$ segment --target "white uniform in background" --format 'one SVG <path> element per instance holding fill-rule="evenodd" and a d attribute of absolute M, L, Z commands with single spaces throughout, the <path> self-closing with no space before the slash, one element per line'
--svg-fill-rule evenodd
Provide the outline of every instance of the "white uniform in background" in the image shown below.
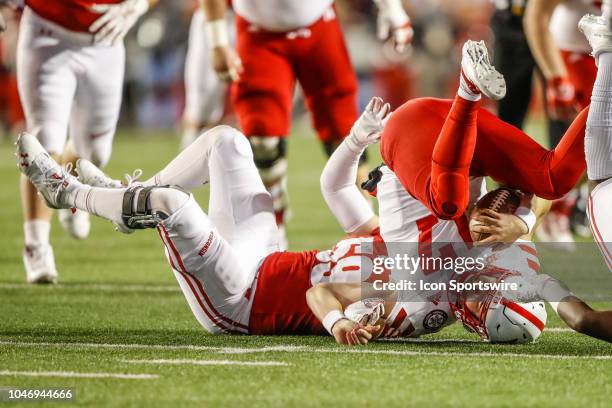
<path fill-rule="evenodd" d="M 578 29 L 578 23 L 584 14 L 600 14 L 600 7 L 592 0 L 566 0 L 557 5 L 551 18 L 549 29 L 558 48 L 567 51 L 582 53 L 590 53 L 591 49 L 587 40 L 583 34 Z"/>
<path fill-rule="evenodd" d="M 69 134 L 77 156 L 91 160 L 98 165 L 105 165 L 109 160 L 121 103 L 125 58 L 125 50 L 122 42 L 112 46 L 92 45 L 93 37 L 90 33 L 71 31 L 38 15 L 27 6 L 21 21 L 17 55 L 17 73 L 19 90 L 26 117 L 28 131 L 36 135 L 45 149 L 54 154 L 62 154 Z"/>
<path fill-rule="evenodd" d="M 202 10 L 198 9 L 193 15 L 191 20 L 184 76 L 185 80 L 186 102 L 184 114 L 185 129 L 181 144 L 181 150 L 189 144 L 198 136 L 203 128 L 215 125 L 221 120 L 224 109 L 227 86 L 219 79 L 210 62 L 211 56 L 211 51 L 205 31 L 205 18 Z"/>

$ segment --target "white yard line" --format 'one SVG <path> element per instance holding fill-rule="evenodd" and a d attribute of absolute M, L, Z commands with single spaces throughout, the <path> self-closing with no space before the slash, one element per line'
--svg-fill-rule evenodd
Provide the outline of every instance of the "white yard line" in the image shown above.
<path fill-rule="evenodd" d="M 99 348 L 122 349 L 148 349 L 171 350 L 183 350 L 206 351 L 215 351 L 219 350 L 219 347 L 192 345 L 159 345 L 139 344 L 129 343 L 131 344 L 111 343 L 92 343 L 70 342 L 28 342 L 0 341 L 0 345 L 6 345 L 18 347 L 47 347 L 70 348 Z"/>
<path fill-rule="evenodd" d="M 78 378 L 106 378 L 129 379 L 155 379 L 159 378 L 159 375 L 149 374 L 134 374 L 112 373 L 87 373 L 67 371 L 16 371 L 2 370 L 0 372 L 0 376 L 16 376 L 39 377 L 55 377 Z"/>
<path fill-rule="evenodd" d="M 574 330 L 568 327 L 554 327 L 552 328 L 545 328 L 544 333 L 549 332 L 575 332 Z"/>
<path fill-rule="evenodd" d="M 352 347 L 338 348 L 319 348 L 307 346 L 300 346 L 286 345 L 257 348 L 198 346 L 194 345 L 163 345 L 129 344 L 80 343 L 24 342 L 0 341 L 0 345 L 19 347 L 48 347 L 71 348 L 95 348 L 178 350 L 211 351 L 220 354 L 234 354 L 280 352 L 295 353 L 322 353 L 355 354 L 387 355 L 404 356 L 431 356 L 487 358 L 492 357 L 519 358 L 560 359 L 579 359 L 612 360 L 612 355 L 574 355 L 552 354 L 537 354 L 506 352 L 448 352 L 405 350 L 387 350 Z"/>
<path fill-rule="evenodd" d="M 152 360 L 120 360 L 121 362 L 133 364 L 157 364 L 180 365 L 191 365 L 214 366 L 224 366 L 228 365 L 237 366 L 289 366 L 289 363 L 276 361 L 242 361 L 220 360 L 203 360 L 181 359 L 156 359 Z"/>
<path fill-rule="evenodd" d="M 128 284 L 120 284 L 122 283 L 112 284 L 79 283 L 77 284 L 59 284 L 48 287 L 54 290 L 90 290 L 106 292 L 151 292 L 155 293 L 164 292 L 180 292 L 180 288 L 176 285 L 150 285 Z M 39 288 L 41 286 L 24 283 L 0 283 L 0 289 L 24 289 Z"/>
<path fill-rule="evenodd" d="M 257 348 L 226 347 L 222 347 L 218 348 L 217 352 L 221 354 L 245 354 L 254 353 L 277 352 L 293 352 L 308 351 L 309 347 L 305 346 L 282 345 L 280 346 L 272 346 Z"/>

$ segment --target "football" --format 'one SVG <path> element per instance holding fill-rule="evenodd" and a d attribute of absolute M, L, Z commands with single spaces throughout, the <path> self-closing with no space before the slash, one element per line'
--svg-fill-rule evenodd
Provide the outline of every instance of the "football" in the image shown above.
<path fill-rule="evenodd" d="M 513 214 L 520 205 L 521 198 L 518 191 L 505 187 L 501 187 L 487 193 L 487 194 L 480 198 L 476 204 L 476 210 L 490 209 L 499 213 Z M 472 234 L 474 241 L 479 241 L 486 238 L 489 234 L 483 233 L 479 233 L 477 234 Z M 479 225 L 475 220 L 471 220 L 470 226 Z"/>

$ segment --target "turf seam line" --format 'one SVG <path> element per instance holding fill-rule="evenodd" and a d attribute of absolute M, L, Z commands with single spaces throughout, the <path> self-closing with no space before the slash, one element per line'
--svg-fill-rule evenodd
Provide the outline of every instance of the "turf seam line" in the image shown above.
<path fill-rule="evenodd" d="M 20 371 L 0 370 L 0 376 L 16 376 L 39 377 L 53 377 L 76 378 L 106 378 L 129 379 L 155 379 L 159 378 L 159 375 L 153 374 L 136 374 L 114 373 L 87 373 L 68 371 Z"/>
<path fill-rule="evenodd" d="M 237 354 L 279 352 L 330 353 L 412 356 L 478 357 L 536 358 L 547 359 L 581 359 L 612 360 L 612 355 L 573 355 L 490 352 L 457 352 L 451 351 L 447 352 L 429 351 L 401 350 L 370 349 L 364 348 L 320 348 L 305 346 L 284 345 L 256 348 L 223 347 L 188 345 L 162 345 L 103 343 L 65 343 L 43 342 L 24 342 L 0 341 L 0 345 L 20 347 L 61 347 L 86 348 L 137 349 L 180 350 L 205 351 L 212 351 L 222 354 Z"/>
<path fill-rule="evenodd" d="M 149 360 L 145 359 L 141 360 L 140 359 L 132 360 L 118 360 L 121 362 L 131 364 L 152 364 L 185 365 L 220 366 L 228 365 L 237 366 L 255 366 L 259 367 L 264 366 L 289 366 L 292 365 L 286 362 L 274 361 L 247 361 L 225 360 L 204 360 L 182 359 L 155 359 Z"/>

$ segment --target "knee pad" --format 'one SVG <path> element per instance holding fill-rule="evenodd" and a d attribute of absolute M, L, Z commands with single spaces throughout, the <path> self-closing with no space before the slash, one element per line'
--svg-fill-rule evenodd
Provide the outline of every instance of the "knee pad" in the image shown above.
<path fill-rule="evenodd" d="M 286 142 L 285 138 L 277 137 L 268 137 L 252 136 L 249 139 L 254 156 L 254 160 L 264 184 L 269 185 L 278 181 L 284 178 L 287 169 L 286 150 Z"/>
<path fill-rule="evenodd" d="M 439 218 L 446 219 L 454 219 L 463 213 L 466 208 L 469 197 L 469 182 L 464 175 L 450 172 L 439 175 L 436 180 L 432 180 L 431 186 L 432 192 L 430 199 L 432 209 Z"/>
<path fill-rule="evenodd" d="M 182 190 L 177 187 L 161 186 L 152 186 L 146 187 L 140 186 L 136 186 L 126 190 L 123 197 L 122 210 L 122 219 L 124 224 L 131 229 L 138 229 L 155 228 L 162 221 L 168 218 L 172 213 L 180 208 L 189 196 Z"/>

